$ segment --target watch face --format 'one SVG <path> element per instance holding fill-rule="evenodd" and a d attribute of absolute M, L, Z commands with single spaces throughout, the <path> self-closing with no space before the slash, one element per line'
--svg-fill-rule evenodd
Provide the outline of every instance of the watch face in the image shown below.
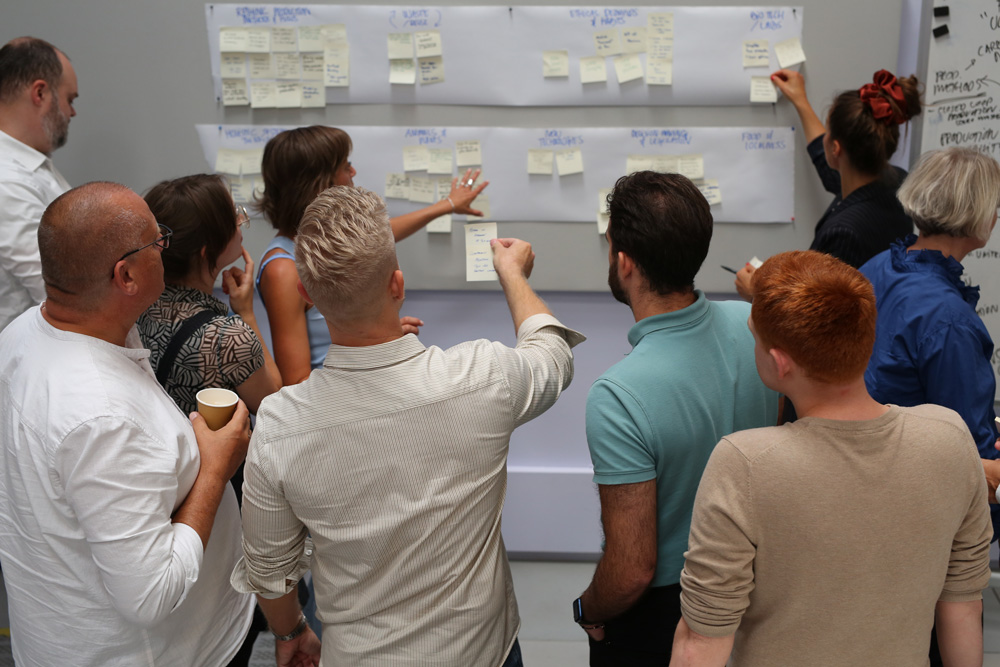
<path fill-rule="evenodd" d="M 583 619 L 582 598 L 577 598 L 573 603 L 573 610 L 574 622 L 579 624 Z"/>

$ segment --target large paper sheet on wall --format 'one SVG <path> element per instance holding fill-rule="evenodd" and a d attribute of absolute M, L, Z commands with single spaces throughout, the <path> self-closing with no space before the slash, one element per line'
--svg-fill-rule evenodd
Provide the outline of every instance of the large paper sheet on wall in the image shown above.
<path fill-rule="evenodd" d="M 387 196 L 387 175 L 394 174 L 433 180 L 436 185 L 464 172 L 454 151 L 457 142 L 478 142 L 483 178 L 491 182 L 484 192 L 488 197 L 488 219 L 506 221 L 597 221 L 600 191 L 608 189 L 631 168 L 650 168 L 683 172 L 686 168 L 713 203 L 711 208 L 715 221 L 746 223 L 790 222 L 794 214 L 794 129 L 787 127 L 589 128 L 419 127 L 354 126 L 341 128 L 350 133 L 355 151 L 350 158 L 357 172 L 355 184 Z M 214 170 L 222 157 L 241 156 L 255 163 L 221 169 L 246 190 L 259 183 L 259 152 L 270 138 L 288 127 L 227 125 L 201 125 L 197 127 L 206 160 Z M 404 151 L 408 147 L 426 147 L 452 154 L 451 172 L 430 175 L 424 170 L 405 171 Z M 552 151 L 552 174 L 528 174 L 529 151 Z M 428 204 L 386 197 L 391 216 L 422 208 Z M 431 202 L 448 195 L 442 184 Z M 580 166 L 583 172 L 567 174 Z M 560 175 L 560 159 L 565 174 Z"/>
<path fill-rule="evenodd" d="M 263 66 L 256 70 L 241 50 L 225 52 L 246 70 L 241 78 L 228 69 L 227 81 L 244 88 L 242 97 L 230 90 L 229 103 L 249 104 L 254 81 L 269 92 L 258 101 L 263 106 L 297 106 L 292 102 L 282 102 L 280 89 L 300 95 L 299 106 L 342 103 L 447 104 L 515 106 L 630 105 L 749 105 L 752 77 L 767 76 L 779 66 L 774 47 L 785 40 L 802 39 L 803 7 L 601 7 L 545 6 L 423 7 L 340 5 L 262 5 L 208 4 L 205 12 L 216 98 L 223 101 L 222 55 L 219 29 L 235 28 L 256 30 L 249 45 L 243 33 L 225 48 L 244 49 Z M 300 62 L 300 79 L 295 79 L 294 55 L 323 56 L 323 39 L 303 38 L 298 29 L 312 26 L 338 26 L 330 31 L 348 47 L 325 55 L 338 60 L 330 82 L 307 78 Z M 418 39 L 408 71 L 390 66 L 388 36 L 403 33 L 426 37 Z M 580 59 L 598 56 L 602 52 L 596 65 L 607 81 L 583 84 Z M 545 52 L 566 52 L 556 69 L 565 68 L 565 75 L 544 76 Z M 440 51 L 440 59 L 422 68 L 416 56 Z M 744 59 L 749 47 L 757 50 L 753 66 Z M 390 83 L 390 75 L 402 77 L 402 83 Z M 433 83 L 419 83 L 426 74 Z"/>

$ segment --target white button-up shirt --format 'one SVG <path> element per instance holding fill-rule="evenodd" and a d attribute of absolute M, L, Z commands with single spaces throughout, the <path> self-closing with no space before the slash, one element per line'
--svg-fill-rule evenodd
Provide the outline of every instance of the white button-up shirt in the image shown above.
<path fill-rule="evenodd" d="M 43 212 L 51 202 L 71 187 L 57 170 L 49 157 L 0 131 L 0 331 L 32 305 L 40 303 L 45 297 L 37 239 L 37 230 Z"/>
<path fill-rule="evenodd" d="M 190 423 L 156 381 L 134 327 L 125 347 L 52 327 L 35 306 L 0 332 L 0 556 L 9 602 L 13 656 L 19 667 L 197 666 L 214 667 L 225 664 L 237 652 L 250 623 L 254 600 L 231 589 L 227 579 L 240 555 L 240 520 L 235 495 L 228 483 L 204 554 L 198 533 L 185 524 L 171 523 L 171 516 L 184 501 L 198 474 L 201 459 Z"/>

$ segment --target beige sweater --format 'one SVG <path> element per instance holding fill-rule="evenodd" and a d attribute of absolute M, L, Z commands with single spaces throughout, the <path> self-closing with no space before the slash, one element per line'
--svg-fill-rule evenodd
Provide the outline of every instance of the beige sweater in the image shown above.
<path fill-rule="evenodd" d="M 706 636 L 736 635 L 731 665 L 926 665 L 935 602 L 977 600 L 989 580 L 988 550 L 992 534 L 984 473 L 973 440 L 958 414 L 937 405 L 911 408 L 894 407 L 876 420 L 853 422 L 806 418 L 784 426 L 738 432 L 722 440 L 713 452 L 697 493 L 685 567 L 681 575 L 683 615 L 691 629 Z"/>

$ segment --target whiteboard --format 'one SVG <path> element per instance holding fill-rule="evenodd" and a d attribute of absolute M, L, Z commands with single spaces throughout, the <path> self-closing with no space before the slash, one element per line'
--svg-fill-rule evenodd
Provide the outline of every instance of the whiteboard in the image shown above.
<path fill-rule="evenodd" d="M 403 147 L 417 145 L 449 149 L 462 140 L 479 140 L 481 147 L 484 177 L 491 182 L 484 192 L 490 202 L 490 219 L 505 221 L 595 221 L 595 231 L 600 190 L 610 189 L 625 172 L 629 155 L 701 155 L 704 165 L 704 178 L 718 181 L 722 202 L 711 207 L 714 220 L 741 223 L 791 222 L 794 215 L 794 130 L 788 127 L 585 128 L 436 127 L 343 126 L 355 148 L 350 160 L 358 173 L 354 183 L 384 195 L 386 174 L 404 172 Z M 259 126 L 198 125 L 198 131 L 208 168 L 214 169 L 219 148 L 257 150 L 285 127 Z M 581 149 L 585 172 L 568 176 L 527 174 L 528 149 L 564 150 L 568 147 Z M 397 199 L 387 199 L 390 215 L 400 215 L 428 205 Z M 464 168 L 453 167 L 453 174 L 428 177 L 448 179 Z M 243 177 L 258 181 L 260 176 L 250 175 Z M 408 172 L 426 178 L 426 172 Z M 440 190 L 436 201 L 448 193 Z"/>
<path fill-rule="evenodd" d="M 445 6 L 434 7 L 362 5 L 263 5 L 207 4 L 205 12 L 215 96 L 221 107 L 219 28 L 226 27 L 260 28 L 344 24 L 350 49 L 350 84 L 346 87 L 326 87 L 327 104 L 355 104 L 364 103 L 535 106 L 686 105 L 749 105 L 750 76 L 766 76 L 779 67 L 772 48 L 776 42 L 803 36 L 803 7 L 493 6 L 469 7 Z M 606 58 L 607 83 L 581 84 L 579 58 L 595 55 L 594 33 L 600 30 L 646 26 L 649 13 L 672 12 L 674 19 L 674 60 L 672 85 L 647 85 L 642 79 L 618 85 L 611 57 Z M 431 85 L 389 85 L 388 33 L 440 30 L 445 76 L 444 82 Z M 743 68 L 742 52 L 744 40 L 768 40 L 771 60 L 767 67 Z M 542 51 L 567 50 L 569 59 L 569 77 L 543 78 Z M 645 72 L 648 65 L 644 52 L 639 56 Z"/>

